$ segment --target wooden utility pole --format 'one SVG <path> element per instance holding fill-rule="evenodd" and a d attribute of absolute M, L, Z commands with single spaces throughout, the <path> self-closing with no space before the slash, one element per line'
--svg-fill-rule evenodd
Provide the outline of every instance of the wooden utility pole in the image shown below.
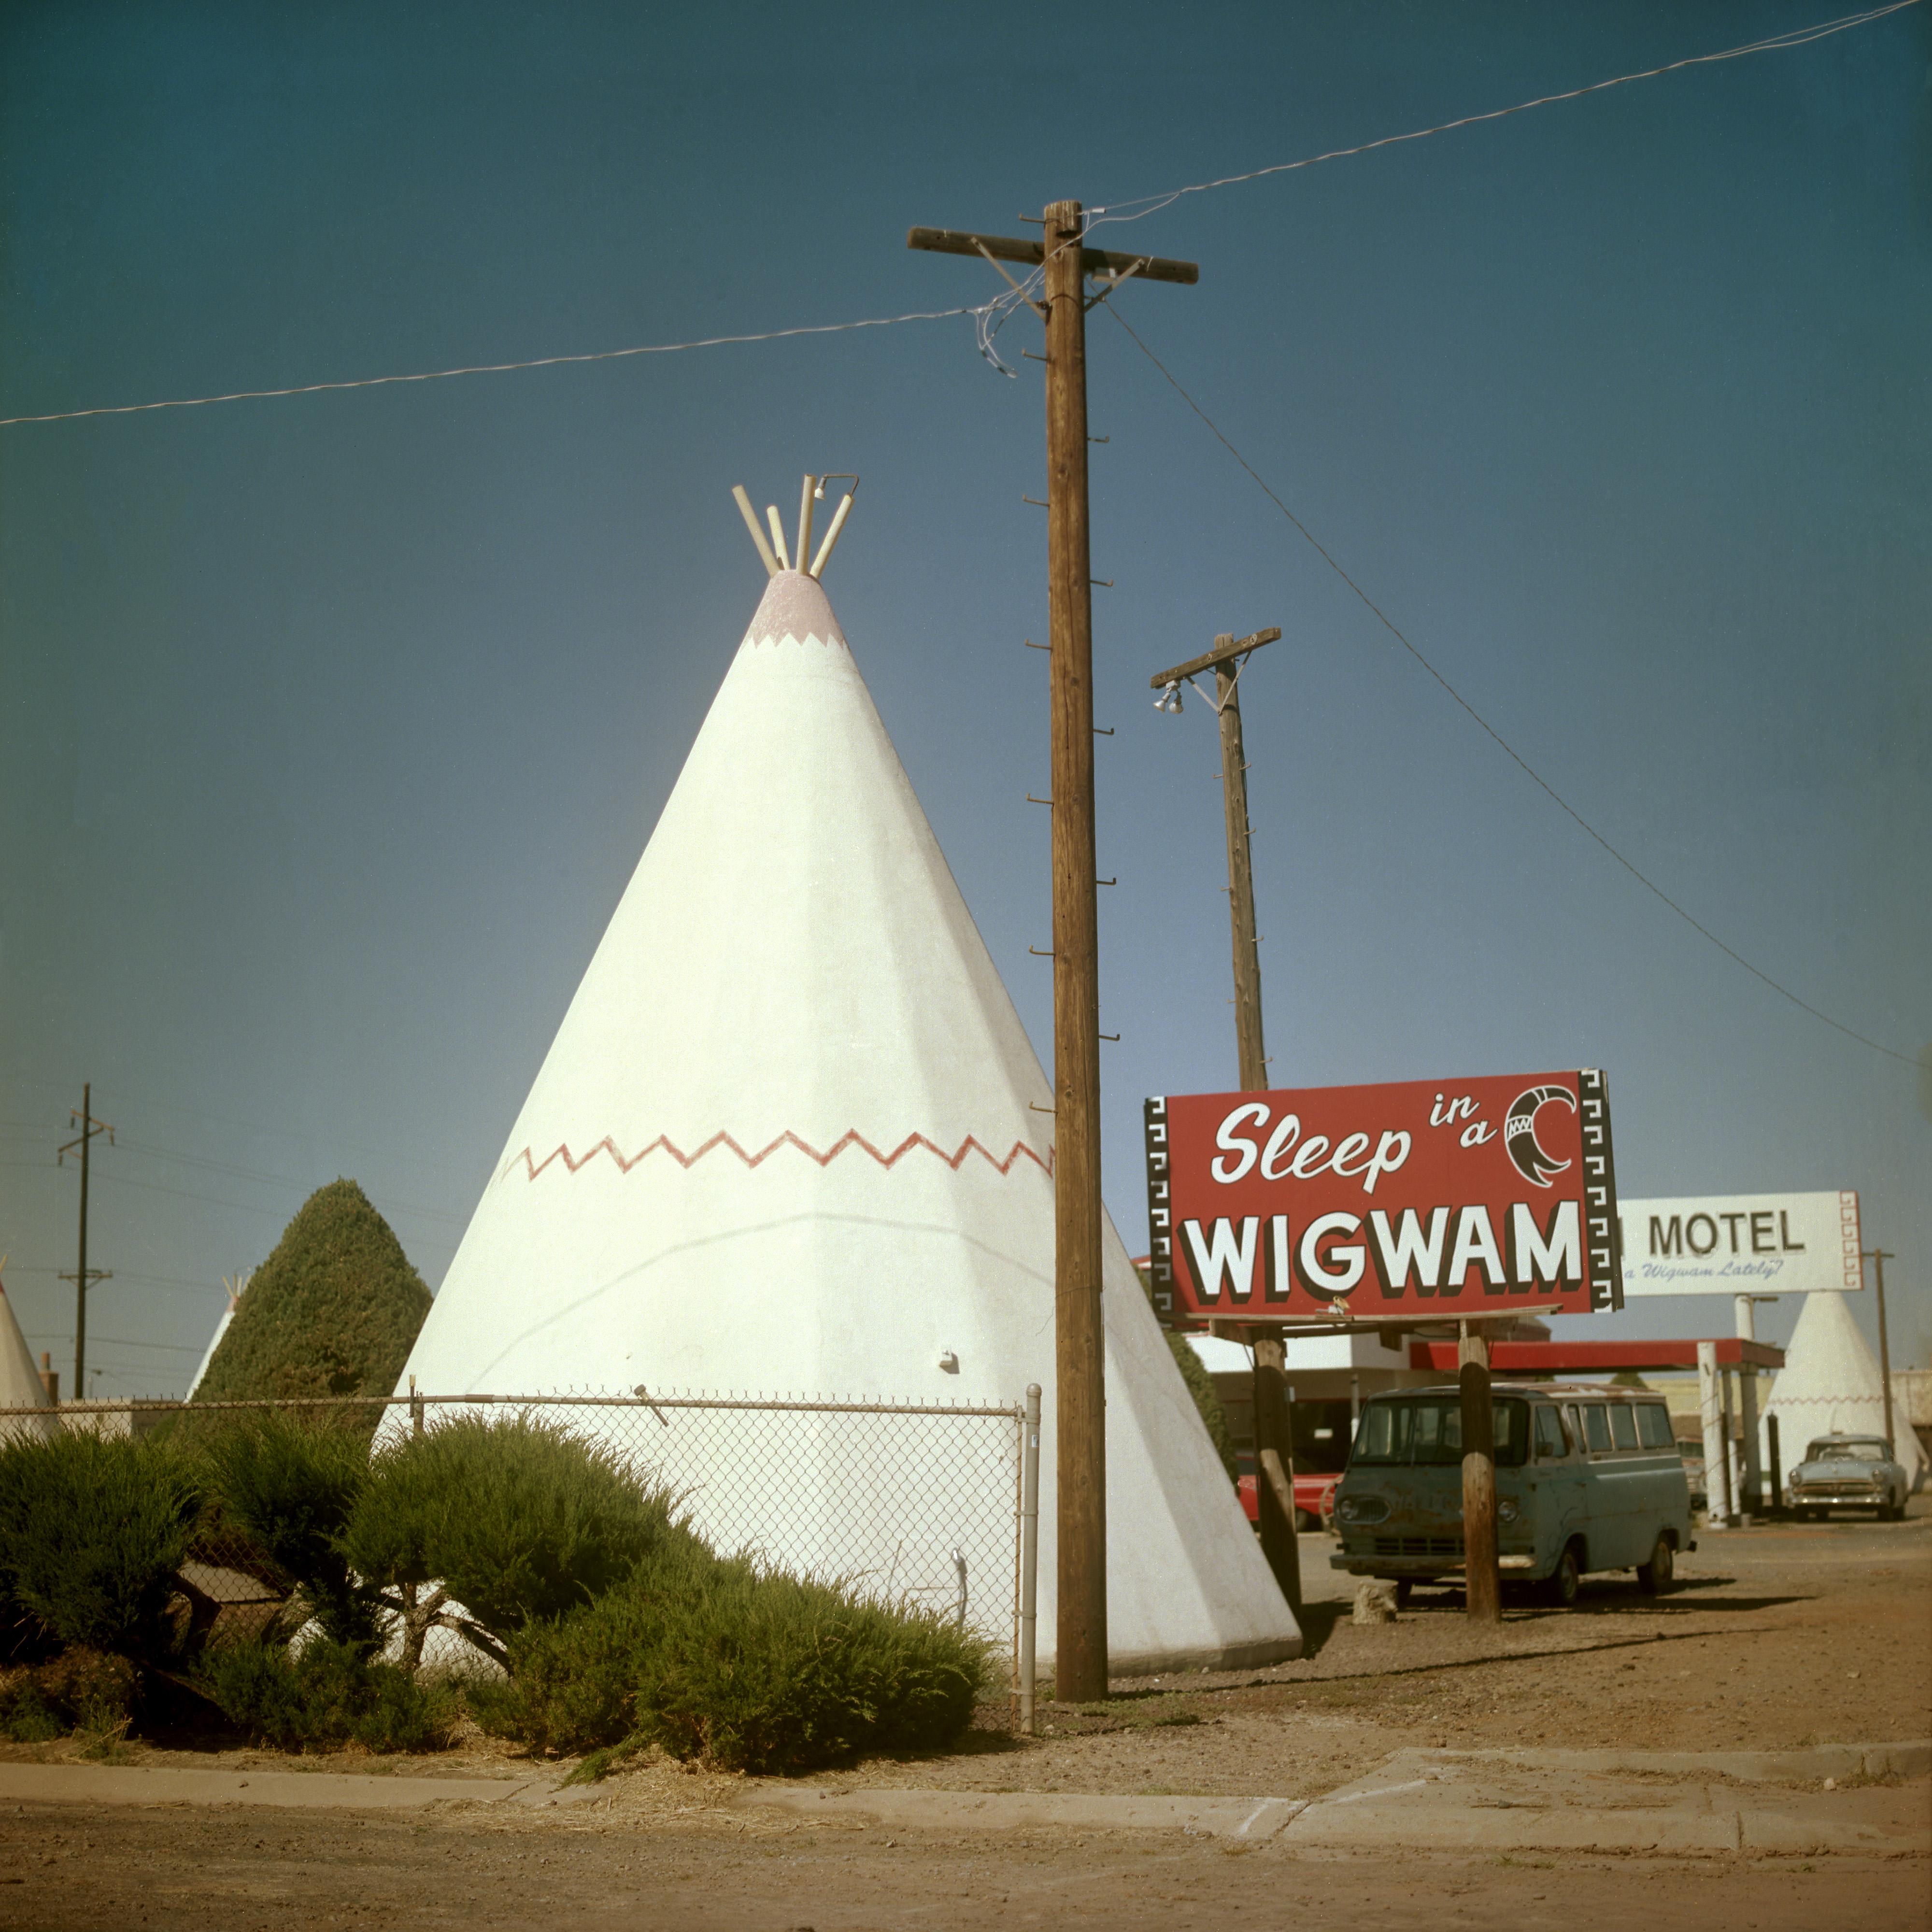
<path fill-rule="evenodd" d="M 74 1400 L 86 1398 L 85 1369 L 87 1292 L 92 1282 L 112 1278 L 111 1271 L 88 1270 L 88 1250 L 91 1141 L 98 1134 L 105 1131 L 112 1144 L 114 1130 L 110 1124 L 95 1120 L 91 1114 L 91 1082 L 85 1082 L 82 1108 L 70 1116 L 81 1124 L 80 1135 L 59 1150 L 56 1165 L 63 1165 L 66 1153 L 78 1150 L 80 1164 L 79 1232 L 77 1269 L 74 1274 L 62 1276 L 76 1283 L 76 1306 Z"/>
<path fill-rule="evenodd" d="M 1472 1622 L 1496 1623 L 1501 1621 L 1500 1574 L 1498 1568 L 1492 1405 L 1490 1384 L 1490 1345 L 1487 1333 L 1480 1322 L 1460 1322 L 1458 1356 L 1462 1444 L 1462 1503 L 1466 1615 Z"/>
<path fill-rule="evenodd" d="M 1106 1458 L 1101 1264 L 1097 967 L 1084 313 L 1089 273 L 1111 278 L 1099 300 L 1130 277 L 1190 284 L 1198 279 L 1196 265 L 1084 249 L 1080 203 L 1067 200 L 1047 206 L 1041 241 L 916 228 L 908 234 L 909 248 L 1032 265 L 1043 270 L 1039 298 L 1022 291 L 1045 323 L 1054 962 L 1057 1564 L 1056 1695 L 1064 1701 L 1095 1701 L 1107 1694 Z"/>
<path fill-rule="evenodd" d="M 1883 1262 L 1897 1257 L 1888 1251 L 1877 1250 L 1864 1252 L 1863 1258 L 1870 1258 L 1874 1262 L 1876 1303 L 1879 1330 L 1881 1378 L 1882 1384 L 1884 1430 L 1887 1441 L 1894 1443 L 1893 1396 L 1889 1367 L 1888 1340 L 1884 1294 Z"/>
<path fill-rule="evenodd" d="M 1269 1085 L 1263 1028 L 1260 967 L 1253 897 L 1245 760 L 1238 682 L 1249 652 L 1281 637 L 1280 628 L 1269 628 L 1238 640 L 1229 633 L 1216 635 L 1213 652 L 1150 678 L 1150 688 L 1177 692 L 1182 680 L 1212 669 L 1215 675 L 1227 848 L 1238 1075 L 1241 1091 L 1264 1091 Z M 1252 1400 L 1258 1516 L 1262 1550 L 1288 1604 L 1300 1607 L 1301 1589 L 1292 1488 L 1292 1428 L 1287 1405 L 1284 1336 L 1278 1328 L 1256 1325 L 1248 1334 L 1254 1359 Z"/>

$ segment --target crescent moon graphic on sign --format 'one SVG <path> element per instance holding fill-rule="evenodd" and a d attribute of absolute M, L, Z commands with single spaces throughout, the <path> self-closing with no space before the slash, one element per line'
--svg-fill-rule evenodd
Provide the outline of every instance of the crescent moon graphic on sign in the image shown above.
<path fill-rule="evenodd" d="M 1551 1184 L 1546 1176 L 1562 1172 L 1571 1164 L 1568 1160 L 1552 1160 L 1539 1145 L 1534 1135 L 1534 1118 L 1538 1110 L 1545 1102 L 1561 1100 L 1574 1112 L 1577 1105 L 1575 1096 L 1564 1087 L 1550 1085 L 1528 1088 L 1510 1103 L 1505 1120 L 1504 1139 L 1508 1156 L 1520 1173 L 1534 1185 L 1546 1188 Z"/>

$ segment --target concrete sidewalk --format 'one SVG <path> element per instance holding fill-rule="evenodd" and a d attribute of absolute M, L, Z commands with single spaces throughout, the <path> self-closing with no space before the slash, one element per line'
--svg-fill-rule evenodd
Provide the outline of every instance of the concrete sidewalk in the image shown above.
<path fill-rule="evenodd" d="M 1576 1851 L 1696 1854 L 1854 1852 L 1900 1855 L 1932 1854 L 1932 1742 L 1826 1748 L 1787 1752 L 1641 1753 L 1602 1751 L 1418 1750 L 1397 1753 L 1366 1777 L 1314 1800 L 1143 1796 L 747 1785 L 736 1802 L 820 1820 L 871 1820 L 888 1828 L 1183 1831 L 1301 1850 Z M 1824 1790 L 1826 1777 L 1844 1788 Z"/>
<path fill-rule="evenodd" d="M 1368 1775 L 1312 1800 L 1261 1796 L 1221 1797 L 825 1787 L 779 1780 L 746 1780 L 735 1803 L 823 1822 L 871 1822 L 892 1829 L 1184 1832 L 1297 1850 L 1587 1851 L 1704 1856 L 1724 1852 L 1924 1856 L 1932 1852 L 1932 1741 L 1775 1751 L 1677 1752 L 1411 1750 L 1395 1754 Z M 421 1810 L 448 1803 L 550 1808 L 610 1794 L 595 1785 L 561 1786 L 555 1774 L 502 1778 L 63 1764 L 0 1762 L 0 1802 L 64 1802 L 99 1808 L 160 1805 Z"/>

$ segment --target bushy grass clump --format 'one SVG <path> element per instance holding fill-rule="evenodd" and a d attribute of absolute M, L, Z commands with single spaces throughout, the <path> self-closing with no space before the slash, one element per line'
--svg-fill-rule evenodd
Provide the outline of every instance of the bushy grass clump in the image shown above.
<path fill-rule="evenodd" d="M 641 1661 L 662 1646 L 680 1602 L 703 1590 L 717 1561 L 696 1537 L 667 1543 L 639 1564 L 627 1580 L 561 1617 L 531 1619 L 506 1640 L 506 1678 L 473 1682 L 466 1690 L 471 1713 L 488 1732 L 515 1739 L 535 1750 L 575 1754 L 621 1744 L 638 1730 L 636 1693 Z"/>
<path fill-rule="evenodd" d="M 0 1735 L 17 1742 L 44 1742 L 78 1731 L 105 1736 L 124 1734 L 139 1699 L 140 1679 L 135 1667 L 124 1658 L 76 1647 L 46 1662 L 0 1672 Z"/>
<path fill-rule="evenodd" d="M 985 1645 L 940 1615 L 873 1603 L 844 1588 L 759 1570 L 745 1562 L 722 1562 L 705 1553 L 642 1564 L 630 1579 L 565 1618 L 529 1624 L 508 1645 L 508 1682 L 472 1688 L 470 1707 L 484 1729 L 540 1749 L 579 1752 L 656 1743 L 674 1756 L 714 1768 L 767 1774 L 802 1771 L 866 1754 L 938 1749 L 953 1743 L 966 1728 L 988 1667 Z"/>
<path fill-rule="evenodd" d="M 167 1611 L 203 1504 L 194 1474 L 166 1450 L 140 1440 L 65 1432 L 47 1439 L 14 1439 L 0 1448 L 0 1567 L 5 1592 L 61 1643 L 162 1665 L 174 1660 L 184 1635 Z"/>
<path fill-rule="evenodd" d="M 674 1598 L 661 1641 L 641 1659 L 636 1695 L 638 1730 L 675 1756 L 723 1769 L 766 1774 L 800 1772 L 870 1754 L 902 1754 L 952 1744 L 966 1729 L 988 1667 L 985 1646 L 944 1614 L 866 1601 L 844 1587 L 755 1570 L 740 1562 L 718 1566 L 701 1588 Z"/>
<path fill-rule="evenodd" d="M 619 1457 L 551 1423 L 524 1415 L 497 1421 L 466 1415 L 381 1449 L 340 1543 L 349 1564 L 370 1585 L 393 1591 L 408 1627 L 422 1624 L 428 1615 L 417 1594 L 434 1586 L 436 1598 L 463 1606 L 458 1628 L 487 1655 L 507 1666 L 506 1642 L 533 1620 L 554 1620 L 584 1606 L 626 1579 L 648 1555 L 694 1540 L 675 1520 L 670 1493 L 643 1485 Z M 411 1663 L 420 1651 L 420 1630 L 410 1628 Z"/>
<path fill-rule="evenodd" d="M 203 1660 L 200 1678 L 206 1692 L 228 1718 L 256 1742 L 284 1750 L 306 1750 L 356 1742 L 376 1753 L 436 1751 L 447 1747 L 459 1711 L 457 1696 L 448 1686 L 425 1683 L 400 1666 L 370 1659 L 364 1646 L 317 1637 L 296 1655 L 280 1646 L 250 1646 L 209 1651 Z"/>

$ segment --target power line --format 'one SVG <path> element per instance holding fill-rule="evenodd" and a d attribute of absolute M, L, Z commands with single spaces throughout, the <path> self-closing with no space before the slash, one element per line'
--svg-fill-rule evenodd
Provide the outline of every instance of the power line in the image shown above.
<path fill-rule="evenodd" d="M 307 1193 L 313 1192 L 316 1184 L 200 1156 L 176 1153 L 143 1142 L 124 1138 L 118 1146 L 169 1162 L 188 1166 Z M 396 1211 L 454 1222 L 464 1219 L 461 1216 L 385 1195 L 385 1198 Z"/>
<path fill-rule="evenodd" d="M 0 418 L 0 427 L 68 421 L 94 416 L 127 415 L 161 410 L 203 406 L 234 401 L 289 397 L 556 366 L 674 353 L 710 347 L 766 342 L 796 337 L 820 335 L 976 315 L 979 309 L 970 307 L 926 312 L 650 345 L 360 379 L 345 380 L 128 405 L 111 406 Z"/>
<path fill-rule="evenodd" d="M 244 1211 L 272 1215 L 280 1215 L 284 1211 L 278 1207 L 261 1204 L 242 1203 L 154 1183 L 140 1180 L 118 1173 L 103 1175 L 116 1186 L 157 1192 Z M 464 1220 L 462 1216 L 384 1197 L 388 1200 L 388 1211 L 421 1216 L 456 1223 Z M 0 1167 L 25 1168 L 44 1166 L 41 1162 L 0 1161 Z M 292 1182 L 286 1184 L 298 1188 L 302 1184 Z"/>
<path fill-rule="evenodd" d="M 89 1339 L 106 1345 L 200 1354 L 203 1352 L 203 1346 L 168 1344 L 136 1339 L 93 1336 Z M 64 1341 L 70 1338 L 68 1331 L 56 1334 L 45 1331 L 38 1331 L 26 1338 L 30 1341 Z"/>
<path fill-rule="evenodd" d="M 126 405 L 107 406 L 0 418 L 2 428 L 390 386 L 764 342 L 971 316 L 976 320 L 981 352 L 1004 370 L 990 344 L 998 323 L 1027 292 L 1022 289 L 975 306 L 655 344 L 364 378 L 343 380 Z M 1088 210 L 1085 227 L 1145 219 L 1182 198 L 1446 133 L 1701 64 L 1714 64 L 1760 52 L 1792 49 L 1862 26 L 1920 3 L 1922 0 L 1888 0 L 1890 4 L 1712 53 L 1692 56 L 1506 106 L 1300 159 Z"/>
<path fill-rule="evenodd" d="M 1760 52 L 1790 50 L 1866 24 L 1918 4 L 1921 0 L 1892 0 L 1890 4 L 1712 53 L 1692 56 L 1492 110 L 1463 116 L 1438 124 L 1122 202 L 1109 204 L 1090 210 L 1089 229 L 1109 222 L 1134 221 L 1160 212 L 1184 196 L 1297 170 L 1498 119 L 1699 65 L 1724 62 Z"/>
<path fill-rule="evenodd" d="M 1704 926 L 1610 842 L 1542 777 L 1442 675 L 1292 511 L 1112 304 L 1108 305 L 1115 320 L 1176 392 L 1320 557 L 1443 690 L 1576 824 L 1642 885 L 1724 954 L 1779 994 L 1816 1018 L 1882 1054 L 1916 1068 L 1918 1060 L 1871 1039 L 1821 1011 L 1756 967 Z"/>

